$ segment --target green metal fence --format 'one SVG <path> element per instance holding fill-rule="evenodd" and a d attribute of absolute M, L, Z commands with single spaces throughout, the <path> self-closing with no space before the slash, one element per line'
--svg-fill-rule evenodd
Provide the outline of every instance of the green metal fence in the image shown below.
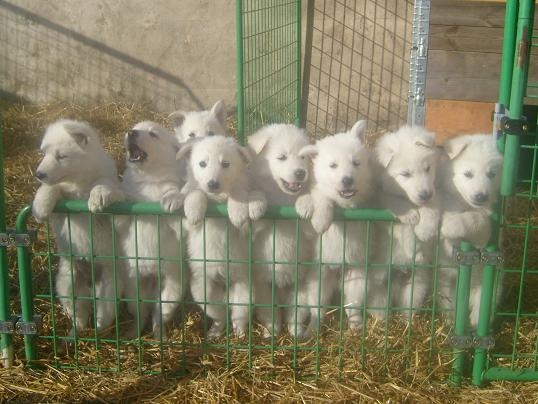
<path fill-rule="evenodd" d="M 362 370 L 374 375 L 397 373 L 413 377 L 422 372 L 442 381 L 449 376 L 454 384 L 459 384 L 469 375 L 477 386 L 489 380 L 538 380 L 538 334 L 535 291 L 538 268 L 532 247 L 538 234 L 536 220 L 537 181 L 535 177 L 538 148 L 534 131 L 530 135 L 530 144 L 521 144 L 523 108 L 533 27 L 534 0 L 508 0 L 499 102 L 510 111 L 503 122 L 499 145 L 505 155 L 502 189 L 504 199 L 493 221 L 504 236 L 505 266 L 499 270 L 493 261 L 485 261 L 479 323 L 475 335 L 471 336 L 468 326 L 469 288 L 473 265 L 464 261 L 459 265 L 454 326 L 447 322 L 434 301 L 420 310 L 411 322 L 407 322 L 405 308 L 356 306 L 363 312 L 363 328 L 357 333 L 348 332 L 342 297 L 328 305 L 327 329 L 308 341 L 300 341 L 288 335 L 263 339 L 259 325 L 251 321 L 245 338 L 234 337 L 228 319 L 223 338 L 206 339 L 203 306 L 224 304 L 227 309 L 238 303 L 211 301 L 195 301 L 191 296 L 179 302 L 180 312 L 169 339 L 152 339 L 140 331 L 136 337 L 123 337 L 129 321 L 140 321 L 137 315 L 134 320 L 121 311 L 128 299 L 115 296 L 117 318 L 113 325 L 101 334 L 91 328 L 68 335 L 70 324 L 59 303 L 59 297 L 90 301 L 95 318 L 96 291 L 87 296 L 57 296 L 54 285 L 58 259 L 63 256 L 72 261 L 86 258 L 95 277 L 95 258 L 113 260 L 118 270 L 129 257 L 122 256 L 114 244 L 111 256 L 82 256 L 55 252 L 54 240 L 47 226 L 41 229 L 41 237 L 31 248 L 20 244 L 17 248 L 22 315 L 21 322 L 35 327 L 35 315 L 41 316 L 43 323 L 37 333 L 29 332 L 24 334 L 25 356 L 28 363 L 37 366 L 42 362 L 58 367 L 105 371 L 119 371 L 136 368 L 143 373 L 186 373 L 194 368 L 216 363 L 229 368 L 242 364 L 252 373 L 276 374 L 302 378 L 318 378 L 329 366 L 344 377 Z M 247 135 L 265 122 L 301 121 L 301 1 L 237 0 L 239 137 L 244 140 Z M 113 233 L 116 220 L 127 215 L 135 219 L 142 215 L 153 215 L 158 222 L 168 216 L 157 204 L 118 203 L 99 215 L 109 217 Z M 395 223 L 389 212 L 377 210 L 339 210 L 334 218 L 346 222 L 363 221 L 369 230 L 382 223 Z M 7 270 L 4 247 L 0 247 L 1 256 L 0 321 L 9 319 Z M 273 221 L 292 220 L 301 238 L 301 223 L 292 207 L 271 207 L 264 218 Z M 88 213 L 85 201 L 63 201 L 55 211 L 73 216 Z M 505 301 L 495 310 L 495 287 L 500 272 L 509 286 Z M 363 261 L 366 271 L 386 270 L 390 281 L 397 264 L 389 262 Z M 260 262 L 252 258 L 252 239 L 248 237 L 248 258 L 240 263 L 248 264 L 250 285 L 256 264 L 284 264 L 276 261 Z M 298 258 L 287 263 L 299 270 L 321 271 L 322 261 L 302 262 Z M 25 235 L 31 210 L 28 206 L 18 214 L 16 232 Z M 367 309 L 386 310 L 389 320 L 380 323 L 366 316 Z M 412 264 L 412 271 L 431 270 L 435 279 L 440 269 L 436 262 L 430 265 Z M 216 205 L 209 208 L 208 217 L 226 217 L 226 205 Z M 204 257 L 177 257 L 179 267 L 193 262 L 209 262 L 204 253 Z M 519 161 L 528 162 L 529 171 L 516 176 Z M 10 334 L 2 334 L 2 351 L 11 345 Z M 487 253 L 498 251 L 496 232 Z M 178 214 L 177 233 L 184 235 L 182 216 Z M 495 330 L 489 328 L 492 310 L 497 318 Z M 473 246 L 463 242 L 461 252 L 473 251 Z M 228 257 L 223 261 L 227 268 L 237 262 Z M 137 297 L 138 305 L 156 302 Z M 523 251 L 509 251 L 512 246 L 525 246 Z M 486 342 L 495 338 L 494 349 Z M 536 122 L 527 122 L 528 127 L 536 128 Z M 528 88 L 535 88 L 531 77 Z M 161 262 L 166 257 L 151 257 Z M 245 304 L 254 308 L 250 298 Z"/>

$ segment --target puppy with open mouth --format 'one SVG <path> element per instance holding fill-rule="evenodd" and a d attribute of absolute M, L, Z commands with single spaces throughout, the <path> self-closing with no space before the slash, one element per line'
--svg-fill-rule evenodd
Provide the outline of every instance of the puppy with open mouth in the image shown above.
<path fill-rule="evenodd" d="M 337 292 L 344 276 L 344 292 L 343 301 L 348 318 L 348 325 L 351 329 L 360 327 L 362 322 L 361 307 L 364 303 L 365 283 L 365 268 L 367 236 L 366 222 L 347 222 L 333 221 L 334 207 L 351 208 L 366 207 L 373 194 L 370 154 L 364 143 L 366 132 L 366 121 L 358 121 L 348 132 L 326 137 L 317 141 L 315 145 L 305 146 L 299 155 L 311 157 L 313 162 L 313 180 L 310 192 L 298 198 L 296 204 L 297 213 L 303 218 L 311 219 L 311 223 L 318 236 L 313 240 L 314 258 L 322 264 L 321 274 L 316 266 L 305 269 L 306 275 L 299 292 L 299 303 L 310 306 L 309 311 L 301 310 L 298 322 L 306 320 L 309 314 L 310 319 L 305 329 L 301 330 L 299 337 L 308 338 L 319 329 L 333 295 Z"/>
<path fill-rule="evenodd" d="M 144 330 L 147 322 L 151 316 L 153 336 L 158 339 L 167 337 L 167 324 L 172 318 L 183 296 L 186 282 L 186 273 L 181 273 L 182 243 L 176 236 L 180 224 L 178 218 L 146 215 L 140 215 L 131 219 L 126 231 L 120 231 L 123 253 L 129 258 L 126 263 L 125 296 L 128 300 L 128 310 L 134 316 L 140 318 L 140 330 Z M 173 133 L 154 122 L 145 121 L 137 124 L 126 134 L 125 141 L 127 165 L 121 186 L 130 201 L 159 202 L 166 212 L 175 212 L 182 206 L 183 196 L 180 191 L 182 184 L 178 170 L 176 155 L 179 147 Z M 138 327 L 136 321 L 128 335 L 134 337 L 138 335 Z M 137 296 L 144 300 L 157 300 L 164 303 L 138 303 Z"/>
<path fill-rule="evenodd" d="M 265 306 L 256 308 L 256 316 L 264 328 L 264 337 L 277 336 L 281 332 L 282 314 L 291 334 L 296 333 L 295 312 L 291 309 L 282 309 L 279 305 L 295 305 L 295 282 L 302 282 L 304 271 L 299 264 L 308 258 L 306 238 L 300 233 L 298 241 L 295 221 L 262 219 L 253 224 L 255 234 L 254 245 L 254 261 L 270 262 L 266 264 L 256 264 L 254 271 L 256 294 L 255 303 Z M 298 197 L 308 190 L 310 175 L 310 158 L 300 155 L 300 151 L 310 143 L 306 131 L 290 124 L 273 124 L 264 127 L 249 137 L 248 143 L 257 155 L 251 163 L 251 183 L 258 185 L 265 194 L 269 205 L 294 205 Z M 274 264 L 269 263 L 274 260 Z"/>

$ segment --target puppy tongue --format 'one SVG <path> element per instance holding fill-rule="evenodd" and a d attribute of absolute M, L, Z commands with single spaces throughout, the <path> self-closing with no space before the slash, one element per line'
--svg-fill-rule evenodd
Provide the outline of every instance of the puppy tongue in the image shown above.
<path fill-rule="evenodd" d="M 146 158 L 147 154 L 135 144 L 133 143 L 132 143 L 128 145 L 129 159 L 131 161 L 138 161 L 142 160 Z"/>
<path fill-rule="evenodd" d="M 297 182 L 292 182 L 294 183 L 287 183 L 288 188 L 293 191 L 297 191 L 301 189 L 301 183 Z"/>

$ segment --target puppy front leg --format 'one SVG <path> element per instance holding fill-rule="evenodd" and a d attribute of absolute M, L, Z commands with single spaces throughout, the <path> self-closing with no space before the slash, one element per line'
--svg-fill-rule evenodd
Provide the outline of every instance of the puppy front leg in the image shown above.
<path fill-rule="evenodd" d="M 46 185 L 41 185 L 38 189 L 34 198 L 32 205 L 32 213 L 36 220 L 41 223 L 47 220 L 52 212 L 57 202 L 61 197 L 61 191 L 59 187 Z"/>
<path fill-rule="evenodd" d="M 109 178 L 101 178 L 93 184 L 88 200 L 88 208 L 93 213 L 99 212 L 111 204 L 117 202 L 125 200 L 125 195 L 123 191 L 119 189 L 118 184 L 113 180 Z"/>
<path fill-rule="evenodd" d="M 311 223 L 316 233 L 321 234 L 325 232 L 329 228 L 333 221 L 334 209 L 333 202 L 329 199 L 321 195 L 313 193 L 312 196 L 313 197 L 314 209 L 312 216 Z"/>
<path fill-rule="evenodd" d="M 188 224 L 195 226 L 199 224 L 204 218 L 207 210 L 207 196 L 200 190 L 194 190 L 189 192 L 185 198 L 184 203 L 184 211 Z"/>
<path fill-rule="evenodd" d="M 167 212 L 172 212 L 176 211 L 180 209 L 184 202 L 185 197 L 181 192 L 178 187 L 171 186 L 168 190 L 164 192 L 161 198 L 160 202 L 161 208 Z"/>
<path fill-rule="evenodd" d="M 250 191 L 248 195 L 248 199 L 249 215 L 250 220 L 257 220 L 261 218 L 265 214 L 267 207 L 267 202 L 265 194 L 263 192 L 255 190 L 256 191 Z"/>
<path fill-rule="evenodd" d="M 228 205 L 228 213 L 229 219 L 233 226 L 239 229 L 241 229 L 245 223 L 246 224 L 249 218 L 249 196 L 248 192 L 244 191 L 239 191 L 229 196 L 227 203 Z"/>
<path fill-rule="evenodd" d="M 441 219 L 441 213 L 440 204 L 437 198 L 429 205 L 421 207 L 418 210 L 420 218 L 418 223 L 414 229 L 416 235 L 419 240 L 425 242 L 434 238 L 437 236 Z"/>
<path fill-rule="evenodd" d="M 416 207 L 407 200 L 403 198 L 398 198 L 393 196 L 387 195 L 383 195 L 381 198 L 383 206 L 390 211 L 404 224 L 415 225 L 419 223 L 420 217 L 419 213 Z"/>

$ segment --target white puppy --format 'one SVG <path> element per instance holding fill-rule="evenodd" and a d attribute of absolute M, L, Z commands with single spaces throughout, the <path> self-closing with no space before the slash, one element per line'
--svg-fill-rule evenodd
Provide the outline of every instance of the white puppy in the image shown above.
<path fill-rule="evenodd" d="M 155 338 L 166 338 L 166 325 L 171 319 L 183 295 L 186 282 L 185 274 L 181 272 L 181 263 L 182 253 L 181 242 L 175 235 L 179 226 L 179 219 L 172 217 L 161 217 L 140 215 L 132 219 L 130 225 L 123 235 L 122 244 L 124 254 L 129 257 L 140 257 L 127 260 L 127 270 L 125 296 L 128 300 L 129 313 L 140 319 L 140 330 L 144 329 L 152 308 L 152 330 Z M 127 165 L 121 186 L 130 201 L 159 202 L 164 210 L 170 212 L 176 211 L 182 206 L 183 196 L 180 192 L 181 183 L 178 174 L 178 164 L 176 160 L 177 142 L 172 133 L 156 123 L 146 121 L 137 124 L 126 134 L 125 143 L 127 154 Z M 137 298 L 161 301 L 156 303 L 138 303 Z M 136 336 L 138 332 L 136 321 L 129 335 Z"/>
<path fill-rule="evenodd" d="M 55 234 L 58 253 L 75 255 L 73 256 L 61 257 L 56 282 L 56 291 L 65 311 L 74 323 L 70 335 L 74 335 L 75 328 L 80 331 L 87 327 L 89 319 L 93 316 L 91 296 L 96 298 L 96 326 L 98 330 L 109 326 L 114 319 L 114 301 L 121 293 L 121 285 L 114 276 L 112 259 L 91 258 L 92 255 L 111 256 L 113 231 L 110 219 L 105 216 L 95 216 L 91 218 L 89 214 L 74 214 L 70 215 L 51 213 L 59 199 L 88 199 L 88 206 L 91 212 L 98 212 L 109 204 L 123 199 L 123 195 L 120 191 L 115 164 L 102 148 L 97 132 L 86 123 L 72 120 L 60 120 L 48 126 L 42 141 L 41 150 L 44 155 L 36 171 L 36 176 L 42 184 L 37 191 L 33 203 L 33 214 L 40 223 L 48 219 Z M 95 297 L 91 283 L 93 269 L 94 270 L 95 288 Z M 89 265 L 93 260 L 94 268 Z"/>
<path fill-rule="evenodd" d="M 449 264 L 456 265 L 452 259 L 453 248 L 460 246 L 461 240 L 468 240 L 475 248 L 485 248 L 491 236 L 490 214 L 499 192 L 502 161 L 502 155 L 498 152 L 494 138 L 490 135 L 468 135 L 449 139 L 443 144 L 447 157 L 443 165 L 443 171 L 444 211 L 442 219 L 441 232 L 442 241 L 441 264 Z M 442 309 L 455 309 L 457 268 L 441 267 L 438 276 L 438 301 Z M 478 319 L 483 269 L 482 265 L 473 266 L 470 297 L 470 322 L 472 327 L 476 327 Z M 498 280 L 497 301 L 502 293 L 502 279 Z"/>
<path fill-rule="evenodd" d="M 248 257 L 248 239 L 244 231 L 249 219 L 258 219 L 265 211 L 264 200 L 249 200 L 249 187 L 247 166 L 251 158 L 249 150 L 236 143 L 233 139 L 221 136 L 203 137 L 198 141 L 187 143 L 179 152 L 177 156 L 180 160 L 190 155 L 188 167 L 188 180 L 183 190 L 186 194 L 184 209 L 188 227 L 187 231 L 191 273 L 191 295 L 213 322 L 207 336 L 211 338 L 220 336 L 226 325 L 227 313 L 227 303 L 230 304 L 232 327 L 237 336 L 245 335 L 249 319 L 249 304 L 254 295 L 250 290 L 252 280 L 249 274 Z M 227 202 L 229 221 L 223 218 L 205 218 L 208 200 L 221 203 Z"/>
<path fill-rule="evenodd" d="M 265 337 L 279 334 L 281 330 L 282 310 L 274 305 L 290 305 L 295 303 L 295 281 L 302 282 L 302 271 L 296 274 L 296 265 L 307 258 L 305 237 L 300 233 L 301 243 L 297 239 L 296 222 L 288 220 L 267 220 L 255 222 L 254 260 L 270 262 L 266 264 L 256 264 L 255 269 L 256 303 L 267 305 L 256 309 L 258 319 L 265 328 Z M 308 159 L 298 154 L 310 142 L 304 130 L 290 124 L 273 124 L 264 127 L 249 137 L 248 142 L 257 155 L 251 164 L 251 183 L 259 185 L 265 194 L 270 205 L 294 205 L 298 196 L 307 190 L 310 163 Z M 285 310 L 286 316 L 285 320 L 290 330 L 295 329 L 295 316 L 293 310 Z"/>
<path fill-rule="evenodd" d="M 440 200 L 435 189 L 436 172 L 439 164 L 440 153 L 435 144 L 434 135 L 421 127 L 404 126 L 397 131 L 381 136 L 376 145 L 376 154 L 380 167 L 379 177 L 381 184 L 381 207 L 388 209 L 402 222 L 391 225 L 382 225 L 386 231 L 379 231 L 379 260 L 388 264 L 390 260 L 395 270 L 392 274 L 392 295 L 395 306 L 401 309 L 418 309 L 423 307 L 431 286 L 432 269 L 421 265 L 432 264 L 435 250 L 435 242 L 438 232 L 441 214 Z M 379 278 L 369 287 L 372 294 L 369 298 L 371 306 L 386 307 L 387 287 L 383 271 L 379 271 Z M 385 312 L 373 312 L 382 318 Z M 392 236 L 392 249 L 389 247 Z M 413 262 L 416 266 L 413 271 Z"/>
<path fill-rule="evenodd" d="M 226 135 L 226 124 L 225 120 L 226 116 L 223 101 L 219 100 L 213 106 L 210 110 L 198 111 L 176 111 L 170 114 L 169 118 L 172 124 L 177 138 L 180 143 L 200 137 L 218 135 Z"/>
<path fill-rule="evenodd" d="M 364 144 L 364 137 L 366 130 L 366 121 L 358 121 L 350 131 L 321 139 L 314 145 L 304 147 L 300 154 L 313 157 L 313 183 L 309 194 L 299 197 L 296 204 L 297 213 L 304 218 L 310 218 L 315 231 L 320 234 L 314 242 L 315 251 L 314 259 L 319 259 L 321 268 L 314 266 L 307 269 L 305 280 L 301 286 L 300 304 L 304 300 L 310 308 L 310 320 L 306 329 L 298 337 L 308 337 L 317 330 L 334 293 L 338 290 L 343 276 L 345 276 L 344 304 L 347 308 L 348 324 L 350 328 L 359 328 L 362 322 L 361 306 L 364 302 L 365 284 L 365 273 L 364 266 L 366 255 L 366 246 L 367 225 L 363 222 L 333 222 L 333 210 L 335 206 L 346 208 L 355 208 L 364 207 L 373 193 L 369 151 Z M 342 272 L 342 265 L 345 261 L 347 268 L 344 275 Z M 305 314 L 301 313 L 299 321 L 305 321 Z"/>

